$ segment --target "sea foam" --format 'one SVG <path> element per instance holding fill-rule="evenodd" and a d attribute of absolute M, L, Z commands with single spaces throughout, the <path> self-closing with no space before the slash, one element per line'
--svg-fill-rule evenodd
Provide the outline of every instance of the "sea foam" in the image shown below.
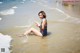
<path fill-rule="evenodd" d="M 67 22 L 76 23 L 76 24 L 80 24 L 80 18 L 74 17 L 71 16 L 60 9 L 56 8 L 54 9 L 56 10 L 62 13 L 62 14 L 66 16 L 63 20 Z"/>
<path fill-rule="evenodd" d="M 16 26 L 14 27 L 21 28 L 28 28 L 32 26 L 33 25 L 26 25 L 24 26 Z"/>
<path fill-rule="evenodd" d="M 15 12 L 15 10 L 11 8 L 12 9 L 8 9 L 0 12 L 0 15 L 13 15 Z"/>
<path fill-rule="evenodd" d="M 22 0 L 22 2 L 19 2 L 23 4 L 23 2 L 24 4 L 26 0 Z"/>
<path fill-rule="evenodd" d="M 10 50 L 9 49 L 11 45 L 10 44 L 12 39 L 11 36 L 7 35 L 2 35 L 4 34 L 0 33 L 0 53 L 10 53 Z"/>
<path fill-rule="evenodd" d="M 29 0 L 34 3 L 37 1 L 33 0 Z"/>
<path fill-rule="evenodd" d="M 27 0 L 22 0 L 25 1 Z"/>
<path fill-rule="evenodd" d="M 0 2 L 1 5 L 3 2 Z"/>
<path fill-rule="evenodd" d="M 0 18 L 0 22 L 2 19 L 3 18 Z"/>
<path fill-rule="evenodd" d="M 11 7 L 14 9 L 19 8 L 16 6 Z"/>

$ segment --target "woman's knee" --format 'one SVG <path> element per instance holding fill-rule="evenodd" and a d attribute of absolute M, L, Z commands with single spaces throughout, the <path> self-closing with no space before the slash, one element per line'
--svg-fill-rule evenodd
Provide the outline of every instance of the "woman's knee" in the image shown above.
<path fill-rule="evenodd" d="M 31 30 L 35 30 L 35 28 L 31 28 Z"/>
<path fill-rule="evenodd" d="M 33 32 L 34 32 L 34 28 L 30 28 L 30 31 Z"/>
<path fill-rule="evenodd" d="M 29 28 L 32 29 L 34 28 Z"/>

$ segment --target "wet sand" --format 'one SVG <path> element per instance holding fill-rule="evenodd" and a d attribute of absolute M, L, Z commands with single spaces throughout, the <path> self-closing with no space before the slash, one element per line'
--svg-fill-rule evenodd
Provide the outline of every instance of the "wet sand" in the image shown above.
<path fill-rule="evenodd" d="M 45 37 L 41 37 L 33 35 L 28 35 L 28 39 L 24 37 L 19 37 L 18 35 L 22 34 L 25 30 L 16 28 L 13 30 L 10 29 L 10 30 L 4 33 L 8 33 L 10 31 L 11 32 L 13 33 L 9 33 L 12 37 L 13 39 L 12 46 L 13 44 L 12 48 L 13 52 L 11 53 L 80 53 L 80 25 L 78 24 L 69 23 L 65 22 L 52 21 L 48 20 L 48 31 L 50 34 L 49 35 Z M 27 42 L 24 42 L 25 39 Z"/>
<path fill-rule="evenodd" d="M 63 14 L 62 14 L 59 12 L 55 10 L 53 10 L 50 12 L 49 10 L 50 14 L 48 13 L 49 14 L 48 17 L 49 15 L 48 20 L 48 31 L 50 34 L 49 35 L 45 37 L 41 37 L 33 35 L 28 35 L 28 38 L 24 37 L 20 37 L 18 36 L 22 34 L 28 29 L 26 28 L 13 28 L 7 29 L 4 31 L 0 31 L 0 33 L 11 35 L 12 39 L 13 37 L 12 45 L 13 45 L 11 49 L 12 49 L 12 53 L 80 53 L 80 23 L 77 24 L 72 22 L 67 22 L 69 21 L 65 22 L 67 21 L 63 19 L 67 16 Z M 61 21 L 63 22 L 57 20 L 56 22 L 56 19 L 62 19 L 65 21 Z M 32 27 L 36 28 L 34 25 Z M 74 14 L 71 13 L 73 16 Z M 67 13 L 69 14 L 71 12 Z M 37 29 L 39 30 L 38 27 Z M 69 20 L 68 18 L 67 20 Z M 75 20 L 74 22 L 76 22 Z M 76 15 L 75 16 L 76 18 Z"/>

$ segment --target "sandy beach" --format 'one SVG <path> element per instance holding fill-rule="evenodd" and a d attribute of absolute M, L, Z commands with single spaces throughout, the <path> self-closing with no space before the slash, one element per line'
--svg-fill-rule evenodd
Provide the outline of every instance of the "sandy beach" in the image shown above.
<path fill-rule="evenodd" d="M 21 29 L 15 29 L 11 31 L 12 30 L 9 30 L 13 33 L 10 34 L 8 35 L 10 35 L 13 37 L 13 41 L 12 44 L 13 46 L 12 47 L 13 53 L 80 53 L 80 25 L 71 23 L 64 22 L 60 22 L 50 21 L 52 22 L 47 22 L 49 23 L 48 26 L 48 30 L 50 34 L 48 36 L 44 37 L 40 37 L 33 35 L 28 35 L 28 38 L 22 37 L 17 36 L 21 34 L 26 30 L 21 31 L 23 30 Z M 26 40 L 26 42 L 23 41 Z M 17 31 L 17 35 L 16 33 Z M 12 35 L 11 34 L 14 34 Z"/>
<path fill-rule="evenodd" d="M 13 11 L 11 10 L 12 13 L 14 10 L 14 15 L 8 13 L 8 16 L 7 16 L 3 15 L 5 16 L 0 15 L 0 19 L 1 17 L 2 19 L 0 22 L 1 26 L 0 24 L 0 33 L 5 34 L 6 34 L 10 35 L 13 39 L 12 44 L 11 42 L 12 47 L 10 48 L 12 51 L 12 53 L 80 53 L 80 7 L 78 6 L 72 6 L 62 7 L 62 4 L 60 7 L 59 4 L 55 4 L 55 5 L 52 3 L 50 4 L 49 2 L 47 6 L 46 4 L 48 3 L 44 3 L 49 1 L 43 1 L 41 0 L 40 2 L 35 0 L 31 0 L 31 2 L 27 1 L 28 2 L 20 2 L 22 3 L 16 6 L 13 6 Z M 45 37 L 41 37 L 33 35 L 28 35 L 27 37 L 23 36 L 24 37 L 20 37 L 18 36 L 22 34 L 31 27 L 33 27 L 37 29 L 38 31 L 39 29 L 35 26 L 34 21 L 36 21 L 40 22 L 40 20 L 37 15 L 37 14 L 40 10 L 44 10 L 45 11 L 47 15 L 48 27 L 48 33 L 50 34 Z M 0 11 L 4 13 L 1 13 L 4 14 L 5 12 L 9 12 L 9 10 L 6 11 L 6 10 L 3 12 L 4 11 Z M 28 24 L 28 26 L 31 25 L 30 27 L 26 27 Z M 57 5 L 59 6 L 55 7 Z M 15 26 L 19 26 L 19 27 L 17 27 Z M 20 26 L 24 26 L 22 27 L 20 27 Z M 26 7 L 29 6 L 28 8 Z M 26 0 L 22 0 L 24 1 Z M 52 1 L 54 0 L 50 0 Z M 52 6 L 50 5 L 52 4 Z M 5 14 L 7 15 L 7 13 Z M 20 5 L 22 6 L 19 6 Z"/>

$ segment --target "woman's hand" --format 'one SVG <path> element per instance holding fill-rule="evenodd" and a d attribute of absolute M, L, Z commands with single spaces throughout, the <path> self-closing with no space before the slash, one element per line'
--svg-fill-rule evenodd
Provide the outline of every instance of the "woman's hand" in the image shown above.
<path fill-rule="evenodd" d="M 40 24 L 37 22 L 35 22 L 36 26 L 39 27 L 40 27 Z"/>

